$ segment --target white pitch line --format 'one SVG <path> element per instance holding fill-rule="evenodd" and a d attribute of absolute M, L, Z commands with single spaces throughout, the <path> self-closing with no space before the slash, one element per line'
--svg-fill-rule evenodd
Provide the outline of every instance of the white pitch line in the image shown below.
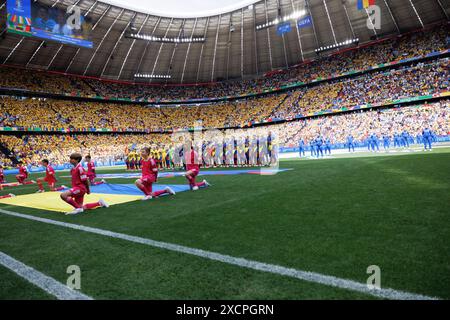
<path fill-rule="evenodd" d="M 52 220 L 0 209 L 0 213 L 12 216 L 73 229 L 124 240 L 149 246 L 187 254 L 196 256 L 211 260 L 222 262 L 227 264 L 289 277 L 320 284 L 358 292 L 380 298 L 400 300 L 437 300 L 438 298 L 386 288 L 376 289 L 369 289 L 367 284 L 318 273 L 294 269 L 281 266 L 254 261 L 222 254 L 159 241 L 144 238 L 91 227 Z"/>
<path fill-rule="evenodd" d="M 54 279 L 20 262 L 0 251 L 0 264 L 12 271 L 29 282 L 37 286 L 45 291 L 59 300 L 92 300 L 92 298 L 78 291 L 71 289 Z"/>

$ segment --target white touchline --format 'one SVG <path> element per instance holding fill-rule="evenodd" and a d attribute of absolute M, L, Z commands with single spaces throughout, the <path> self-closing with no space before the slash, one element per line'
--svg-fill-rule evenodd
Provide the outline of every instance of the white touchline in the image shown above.
<path fill-rule="evenodd" d="M 259 262 L 208 251 L 188 247 L 144 238 L 91 227 L 52 220 L 0 209 L 0 213 L 12 216 L 59 226 L 91 233 L 129 241 L 167 250 L 188 254 L 208 259 L 246 268 L 280 275 L 329 286 L 355 291 L 380 298 L 404 300 L 437 300 L 438 298 L 386 288 L 376 289 L 369 289 L 367 284 L 318 273 L 294 269 L 276 265 Z"/>
<path fill-rule="evenodd" d="M 20 262 L 0 251 L 0 264 L 13 272 L 57 298 L 59 300 L 93 300 L 92 298 L 78 291 L 71 289 L 65 285 L 50 277 Z"/>

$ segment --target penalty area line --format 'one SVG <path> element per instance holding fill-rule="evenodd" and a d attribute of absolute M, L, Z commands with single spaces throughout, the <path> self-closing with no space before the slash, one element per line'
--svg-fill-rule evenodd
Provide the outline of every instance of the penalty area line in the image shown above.
<path fill-rule="evenodd" d="M 44 274 L 0 251 L 0 264 L 13 272 L 22 278 L 60 300 L 93 300 L 92 298 L 78 291 L 72 289 L 52 278 Z"/>
<path fill-rule="evenodd" d="M 149 239 L 81 225 L 68 223 L 0 209 L 0 213 L 11 216 L 40 222 L 86 232 L 146 245 L 157 248 L 191 255 L 227 264 L 264 272 L 280 275 L 305 281 L 357 292 L 380 298 L 399 300 L 437 300 L 438 298 L 387 288 L 373 289 L 369 288 L 367 284 L 355 281 L 322 274 L 319 273 L 306 271 L 245 259 L 208 251 L 165 242 L 158 241 Z"/>

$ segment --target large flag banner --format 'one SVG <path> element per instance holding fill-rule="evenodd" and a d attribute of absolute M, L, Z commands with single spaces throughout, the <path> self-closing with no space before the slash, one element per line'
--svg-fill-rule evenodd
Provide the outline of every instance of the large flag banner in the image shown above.
<path fill-rule="evenodd" d="M 303 18 L 298 20 L 298 23 L 297 21 L 298 28 L 303 28 L 310 27 L 312 25 L 312 21 L 311 16 L 307 16 Z"/>

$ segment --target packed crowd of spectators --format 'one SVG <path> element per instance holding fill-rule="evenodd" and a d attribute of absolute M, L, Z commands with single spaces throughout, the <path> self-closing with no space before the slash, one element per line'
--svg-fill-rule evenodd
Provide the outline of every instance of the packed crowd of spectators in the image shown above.
<path fill-rule="evenodd" d="M 378 110 L 357 111 L 340 115 L 327 116 L 244 129 L 227 129 L 220 131 L 215 130 L 198 133 L 195 139 L 200 139 L 204 145 L 210 145 L 214 142 L 251 140 L 271 136 L 274 143 L 281 147 L 296 147 L 301 139 L 305 144 L 319 136 L 328 139 L 334 144 L 340 144 L 345 143 L 347 136 L 351 134 L 356 141 L 364 142 L 371 134 L 392 136 L 406 131 L 414 137 L 421 133 L 424 128 L 429 127 L 436 136 L 450 136 L 450 100 L 427 104 Z M 124 161 L 132 150 L 139 150 L 144 146 L 148 146 L 155 150 L 162 150 L 163 154 L 173 155 L 181 136 L 193 138 L 190 133 L 175 133 L 173 134 L 71 134 L 49 135 L 25 135 L 21 136 L 5 135 L 0 135 L 0 143 L 14 152 L 15 156 L 32 165 L 38 165 L 41 159 L 47 158 L 56 164 L 64 164 L 68 162 L 68 155 L 73 152 L 79 152 L 84 155 L 89 154 L 98 162 Z"/>
<path fill-rule="evenodd" d="M 360 111 L 338 115 L 313 118 L 285 123 L 277 126 L 280 133 L 280 144 L 287 147 L 296 147 L 301 138 L 306 144 L 318 136 L 328 139 L 334 144 L 339 143 L 345 143 L 348 135 L 352 135 L 356 141 L 363 142 L 374 132 L 379 137 L 386 135 L 392 138 L 395 134 L 399 134 L 406 130 L 411 135 L 414 137 L 421 133 L 424 128 L 429 127 L 436 136 L 445 136 L 450 135 L 450 99 L 446 101 L 414 106 L 408 106 L 390 109 L 367 111 Z"/>
<path fill-rule="evenodd" d="M 0 98 L 0 127 L 38 128 L 49 131 L 72 130 L 94 131 L 98 129 L 108 129 L 113 131 L 158 132 L 202 126 L 208 128 L 245 127 L 253 121 L 258 122 L 273 118 L 291 119 L 298 115 L 306 115 L 324 111 L 333 111 L 364 104 L 388 103 L 392 100 L 434 94 L 445 91 L 450 87 L 449 78 L 449 58 L 434 61 L 394 70 L 372 73 L 345 80 L 319 84 L 312 87 L 305 87 L 289 93 L 277 94 L 217 104 L 209 105 L 170 107 L 153 107 L 107 103 L 55 100 L 42 98 L 22 99 L 7 97 Z"/>
<path fill-rule="evenodd" d="M 145 83 L 122 83 L 40 72 L 27 71 L 4 67 L 0 68 L 0 87 L 6 87 L 61 94 L 72 94 L 87 97 L 99 96 L 113 98 L 148 99 L 159 101 L 184 100 L 202 98 L 210 98 L 241 95 L 279 87 L 298 82 L 308 82 L 319 77 L 326 77 L 354 70 L 364 70 L 375 65 L 425 55 L 431 52 L 440 51 L 448 47 L 448 24 L 446 23 L 432 29 L 384 40 L 372 45 L 359 47 L 355 49 L 327 56 L 321 57 L 293 68 L 252 80 L 218 82 L 206 85 L 185 86 L 149 85 Z"/>
<path fill-rule="evenodd" d="M 450 87 L 449 74 L 449 60 L 446 58 L 428 64 L 420 63 L 415 66 L 378 72 L 364 75 L 342 81 L 334 81 L 330 83 L 324 83 L 317 86 L 307 88 L 305 87 L 293 92 L 283 105 L 278 108 L 273 110 L 271 117 L 275 118 L 288 119 L 300 114 L 305 115 L 326 110 L 335 110 L 355 106 L 367 104 L 385 103 L 391 100 L 434 94 L 438 92 L 445 91 Z"/>
<path fill-rule="evenodd" d="M 275 107 L 283 101 L 285 94 L 268 96 L 257 99 L 244 100 L 218 105 L 196 106 L 166 107 L 157 108 L 138 105 L 126 105 L 44 99 L 19 99 L 8 97 L 0 98 L 0 127 L 11 127 L 38 128 L 49 131 L 58 131 L 62 129 L 76 129 L 90 131 L 94 129 L 108 129 L 116 131 L 161 131 L 191 128 L 200 124 L 204 127 L 215 128 L 246 125 L 253 120 L 263 121 Z"/>
<path fill-rule="evenodd" d="M 405 130 L 416 136 L 426 125 L 437 135 L 450 135 L 450 100 L 419 106 L 409 106 L 400 108 L 357 112 L 312 118 L 253 128 L 245 128 L 253 122 L 263 122 L 278 119 L 290 120 L 299 115 L 309 115 L 319 112 L 330 112 L 365 104 L 386 104 L 393 100 L 447 92 L 449 87 L 449 57 L 387 70 L 367 73 L 355 77 L 319 83 L 288 92 L 219 103 L 192 106 L 160 107 L 126 104 L 59 100 L 44 98 L 24 98 L 0 96 L 0 127 L 14 127 L 20 130 L 68 131 L 75 130 L 90 132 L 106 129 L 117 132 L 159 132 L 198 127 L 227 129 L 221 131 L 225 135 L 209 131 L 203 134 L 203 139 L 210 141 L 217 139 L 242 139 L 272 135 L 282 146 L 295 147 L 302 138 L 306 143 L 319 135 L 333 143 L 344 143 L 347 136 L 351 133 L 356 141 L 364 141 L 371 134 L 392 136 Z M 19 69 L 0 67 L 0 87 L 6 87 L 92 97 L 97 95 L 122 98 L 167 100 L 228 96 L 249 93 L 301 81 L 307 82 L 318 77 L 323 77 L 356 69 L 364 69 L 377 64 L 411 57 L 441 50 L 447 47 L 448 24 L 433 30 L 421 32 L 383 41 L 378 44 L 319 59 L 284 72 L 274 74 L 263 79 L 221 83 L 191 87 L 130 85 L 41 72 L 25 72 Z M 88 134 L 60 134 L 46 135 L 0 135 L 0 144 L 10 150 L 16 158 L 23 159 L 27 163 L 36 165 L 45 157 L 58 164 L 67 163 L 68 154 L 75 152 L 92 155 L 98 161 L 124 160 L 131 149 L 138 149 L 143 146 L 151 146 L 168 154 L 173 154 L 174 142 L 171 135 L 159 133 L 149 134 Z M 10 157 L 0 153 L 0 164 L 11 165 Z"/>
<path fill-rule="evenodd" d="M 4 154 L 0 152 L 0 166 L 3 166 L 5 168 L 12 167 L 13 165 L 13 164 L 10 158 L 5 155 Z"/>

